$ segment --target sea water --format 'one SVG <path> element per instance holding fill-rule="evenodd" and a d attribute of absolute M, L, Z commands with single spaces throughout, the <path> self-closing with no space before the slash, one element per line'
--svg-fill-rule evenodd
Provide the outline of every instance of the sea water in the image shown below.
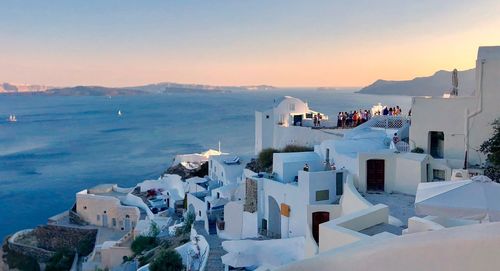
<path fill-rule="evenodd" d="M 71 208 L 75 199 L 75 193 L 100 183 L 116 183 L 123 187 L 128 187 L 146 179 L 156 179 L 170 165 L 175 154 L 202 152 L 209 148 L 217 149 L 220 140 L 222 151 L 239 154 L 252 154 L 254 145 L 254 111 L 271 108 L 283 95 L 291 95 L 307 101 L 312 109 L 326 113 L 335 118 L 339 111 L 366 109 L 379 102 L 392 106 L 400 105 L 406 113 L 410 105 L 410 98 L 398 96 L 377 96 L 357 94 L 347 91 L 313 91 L 290 90 L 280 91 L 225 93 L 202 93 L 192 94 L 182 93 L 144 96 L 94 97 L 0 96 L 0 238 L 23 228 L 32 228 L 39 224 L 46 223 L 48 217 Z M 13 123 L 7 121 L 10 114 L 15 114 L 18 121 Z"/>

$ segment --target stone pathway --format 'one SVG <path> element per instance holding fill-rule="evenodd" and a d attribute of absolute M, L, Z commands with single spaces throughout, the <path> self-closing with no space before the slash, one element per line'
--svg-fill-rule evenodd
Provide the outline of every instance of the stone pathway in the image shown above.
<path fill-rule="evenodd" d="M 222 240 L 215 234 L 209 235 L 206 231 L 204 227 L 204 221 L 197 221 L 194 223 L 194 227 L 197 233 L 205 237 L 210 247 L 207 264 L 205 271 L 220 271 L 224 270 L 224 266 L 221 257 L 227 253 L 222 247 Z"/>

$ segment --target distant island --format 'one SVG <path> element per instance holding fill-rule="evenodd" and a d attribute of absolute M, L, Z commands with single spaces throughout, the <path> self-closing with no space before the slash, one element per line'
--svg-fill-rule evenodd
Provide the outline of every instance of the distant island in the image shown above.
<path fill-rule="evenodd" d="M 0 84 L 0 94 L 13 95 L 36 95 L 59 96 L 113 96 L 136 95 L 158 94 L 171 93 L 228 93 L 240 91 L 263 91 L 275 89 L 275 87 L 266 85 L 244 86 L 217 86 L 194 84 L 183 84 L 166 82 L 164 83 L 150 84 L 146 85 L 129 87 L 117 87 L 89 86 L 61 87 L 55 87 L 40 85 L 17 84 L 9 83 L 4 83 Z"/>
<path fill-rule="evenodd" d="M 370 85 L 363 88 L 356 93 L 364 94 L 389 95 L 427 96 L 442 96 L 444 92 L 449 92 L 453 86 L 451 84 L 452 72 L 441 70 L 430 76 L 424 77 L 417 77 L 411 80 L 396 81 L 386 80 L 378 80 Z M 470 69 L 458 72 L 459 88 L 459 96 L 464 96 L 471 95 L 475 88 L 475 69 Z"/>

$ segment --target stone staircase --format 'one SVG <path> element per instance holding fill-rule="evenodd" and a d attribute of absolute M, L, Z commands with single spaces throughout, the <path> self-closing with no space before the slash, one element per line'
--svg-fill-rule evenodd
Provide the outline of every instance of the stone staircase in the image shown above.
<path fill-rule="evenodd" d="M 220 271 L 224 270 L 224 266 L 221 259 L 222 256 L 227 253 L 222 247 L 222 240 L 215 234 L 208 234 L 204 227 L 204 221 L 196 221 L 194 224 L 194 228 L 198 234 L 204 236 L 208 243 L 210 248 L 206 267 L 205 271 Z"/>

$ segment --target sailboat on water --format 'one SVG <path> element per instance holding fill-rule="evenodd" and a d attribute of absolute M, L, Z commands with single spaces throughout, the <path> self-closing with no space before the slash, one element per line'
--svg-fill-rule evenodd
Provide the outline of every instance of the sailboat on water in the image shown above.
<path fill-rule="evenodd" d="M 121 110 L 118 110 L 118 116 L 122 116 L 122 114 Z"/>
<path fill-rule="evenodd" d="M 17 119 L 15 115 L 11 114 L 9 117 L 8 121 L 11 122 L 17 122 Z"/>

